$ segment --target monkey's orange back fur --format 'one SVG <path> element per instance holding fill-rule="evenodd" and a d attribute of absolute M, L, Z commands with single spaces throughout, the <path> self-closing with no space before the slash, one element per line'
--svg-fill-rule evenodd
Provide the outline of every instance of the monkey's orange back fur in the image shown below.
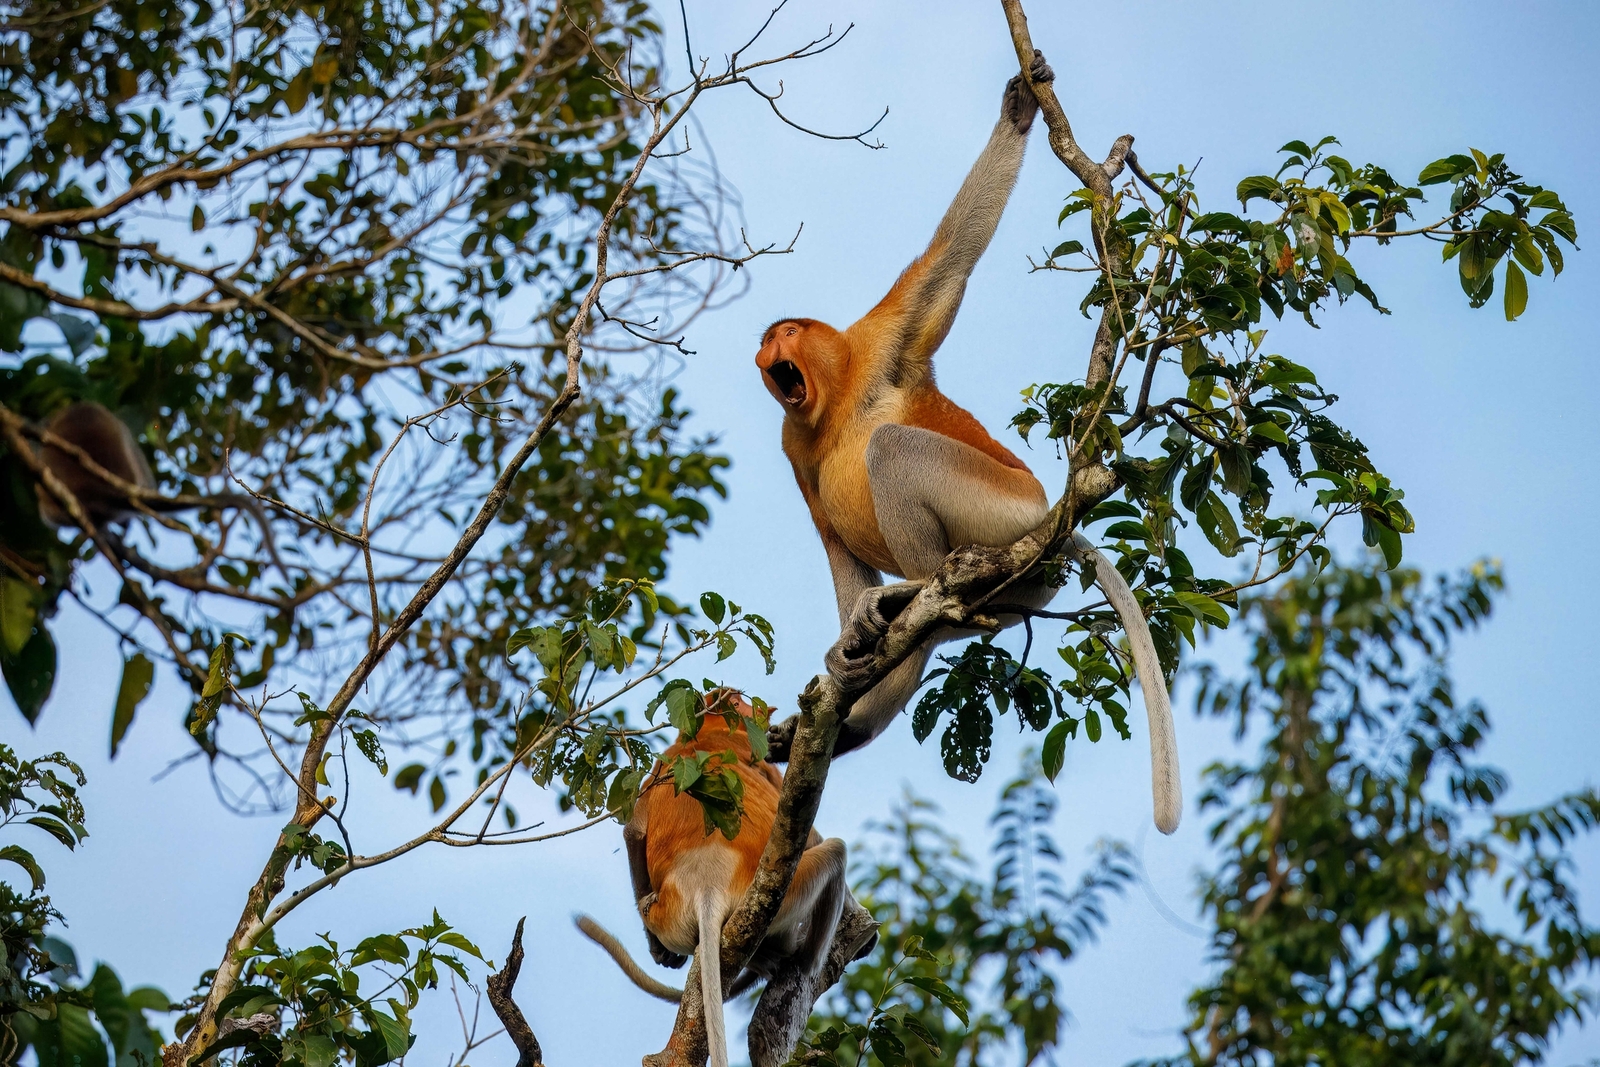
<path fill-rule="evenodd" d="M 707 715 L 694 739 L 681 738 L 665 752 L 638 804 L 646 806 L 649 831 L 646 843 L 647 866 L 658 895 L 645 923 L 666 945 L 686 954 L 693 953 L 694 934 L 685 939 L 683 928 L 694 915 L 694 901 L 685 899 L 675 872 L 685 855 L 703 848 L 720 854 L 715 860 L 729 864 L 726 892 L 735 899 L 749 887 L 775 820 L 781 775 L 771 763 L 752 764 L 749 738 L 743 727 L 730 731 L 721 715 Z M 670 774 L 665 773 L 665 761 L 684 754 L 706 752 L 714 755 L 707 770 L 720 770 L 730 749 L 738 758 L 732 765 L 744 784 L 744 816 L 737 835 L 731 841 L 715 829 L 707 833 L 700 803 L 690 795 L 675 793 Z M 740 710 L 750 710 L 741 702 Z"/>

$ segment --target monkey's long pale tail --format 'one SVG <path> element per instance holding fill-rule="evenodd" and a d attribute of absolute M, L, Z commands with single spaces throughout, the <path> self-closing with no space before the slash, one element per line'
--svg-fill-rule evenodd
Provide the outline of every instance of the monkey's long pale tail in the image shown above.
<path fill-rule="evenodd" d="M 1093 564 L 1097 583 L 1117 613 L 1127 634 L 1149 721 L 1155 825 L 1164 834 L 1172 834 L 1179 825 L 1182 811 L 1182 791 L 1172 714 L 1165 680 L 1144 615 L 1129 586 L 1120 573 L 1081 532 L 1074 532 L 1072 540 L 1078 555 Z"/>
<path fill-rule="evenodd" d="M 723 894 L 717 890 L 702 889 L 697 900 L 698 943 L 697 958 L 700 970 L 700 985 L 709 1052 L 710 1067 L 729 1067 L 722 994 L 720 948 L 722 926 L 727 910 Z"/>
<path fill-rule="evenodd" d="M 575 924 L 583 934 L 606 951 L 628 978 L 649 995 L 675 1004 L 681 1002 L 682 990 L 659 981 L 643 970 L 614 936 L 589 916 L 580 914 L 575 917 Z"/>

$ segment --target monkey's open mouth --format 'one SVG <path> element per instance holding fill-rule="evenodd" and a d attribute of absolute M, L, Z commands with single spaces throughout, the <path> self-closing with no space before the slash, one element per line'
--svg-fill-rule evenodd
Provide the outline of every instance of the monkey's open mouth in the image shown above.
<path fill-rule="evenodd" d="M 796 407 L 804 403 L 807 398 L 807 390 L 805 380 L 799 369 L 794 363 L 785 360 L 773 364 L 767 371 L 769 377 L 788 405 Z"/>

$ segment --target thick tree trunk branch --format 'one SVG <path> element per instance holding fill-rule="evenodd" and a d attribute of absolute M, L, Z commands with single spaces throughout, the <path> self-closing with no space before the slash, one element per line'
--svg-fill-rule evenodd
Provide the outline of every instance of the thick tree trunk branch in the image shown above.
<path fill-rule="evenodd" d="M 769 981 L 756 1007 L 748 1032 L 751 1067 L 778 1067 L 787 1061 L 804 1032 L 806 1023 L 818 999 L 842 977 L 845 967 L 868 951 L 876 936 L 879 925 L 852 896 L 847 896 L 831 948 L 820 973 L 813 977 L 805 973 L 792 960 L 785 963 Z"/>

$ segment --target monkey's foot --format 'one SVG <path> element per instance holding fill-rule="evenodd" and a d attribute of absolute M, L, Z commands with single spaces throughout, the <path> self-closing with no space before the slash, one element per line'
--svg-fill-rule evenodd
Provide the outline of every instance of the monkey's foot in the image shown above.
<path fill-rule="evenodd" d="M 1030 87 L 1018 74 L 1008 81 L 1003 98 L 1003 115 L 1012 122 L 1017 132 L 1024 135 L 1028 133 L 1038 110 L 1038 103 Z M 1030 76 L 1035 83 L 1047 83 L 1054 80 L 1054 73 L 1040 50 L 1035 49 L 1029 71 Z"/>
<path fill-rule="evenodd" d="M 840 637 L 826 654 L 825 665 L 834 679 L 847 689 L 860 689 L 866 684 L 878 644 L 894 620 L 921 591 L 926 582 L 916 580 L 869 588 L 862 592 Z"/>
<path fill-rule="evenodd" d="M 648 915 L 660 896 L 656 891 L 639 898 L 636 903 L 641 918 L 645 919 L 647 924 L 645 929 L 649 951 L 652 958 L 658 964 L 671 968 L 682 967 L 688 957 L 669 951 L 648 927 Z"/>
<path fill-rule="evenodd" d="M 674 969 L 682 967 L 687 961 L 687 957 L 670 951 L 664 946 L 654 934 L 647 931 L 647 941 L 651 957 L 658 964 L 665 967 Z"/>

